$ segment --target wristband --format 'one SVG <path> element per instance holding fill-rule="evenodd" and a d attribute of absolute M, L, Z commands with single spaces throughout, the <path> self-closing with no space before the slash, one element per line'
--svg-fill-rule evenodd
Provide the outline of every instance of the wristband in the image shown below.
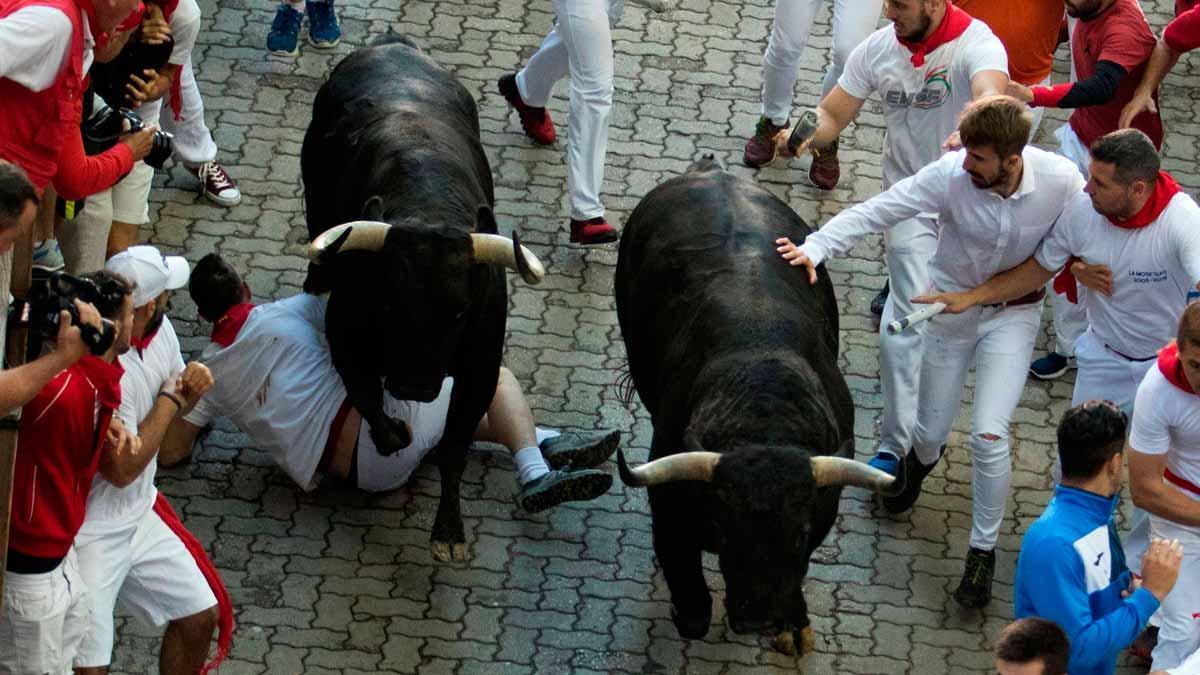
<path fill-rule="evenodd" d="M 159 397 L 165 397 L 171 400 L 177 407 L 178 412 L 183 410 L 184 404 L 178 397 L 171 393 L 166 391 L 161 391 L 156 395 Z"/>

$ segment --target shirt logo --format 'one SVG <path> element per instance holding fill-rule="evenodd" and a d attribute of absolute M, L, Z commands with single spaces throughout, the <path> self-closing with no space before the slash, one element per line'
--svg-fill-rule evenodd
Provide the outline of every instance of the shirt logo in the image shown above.
<path fill-rule="evenodd" d="M 923 88 L 915 94 L 911 95 L 902 90 L 890 90 L 885 93 L 884 98 L 885 104 L 891 107 L 912 107 L 920 109 L 930 109 L 942 107 L 949 98 L 952 92 L 952 86 L 948 77 L 949 66 L 944 65 L 931 68 L 925 75 Z"/>
<path fill-rule="evenodd" d="M 1128 275 L 1131 281 L 1136 284 L 1149 284 L 1167 281 L 1169 277 L 1168 271 L 1166 269 L 1157 271 L 1145 271 L 1129 270 Z"/>
<path fill-rule="evenodd" d="M 1099 566 L 1104 555 L 1104 552 L 1101 552 L 1097 557 L 1093 564 L 1095 566 Z"/>

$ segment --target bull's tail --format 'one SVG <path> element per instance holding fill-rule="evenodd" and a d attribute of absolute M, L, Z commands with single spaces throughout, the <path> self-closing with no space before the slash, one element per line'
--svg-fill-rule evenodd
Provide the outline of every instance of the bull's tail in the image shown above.
<path fill-rule="evenodd" d="M 408 37 L 395 33 L 389 31 L 389 33 L 377 36 L 370 41 L 370 46 L 375 47 L 396 44 L 403 44 L 419 51 L 421 51 L 419 46 Z"/>
<path fill-rule="evenodd" d="M 617 388 L 619 399 L 627 406 L 631 406 L 636 390 L 632 374 L 628 367 L 627 360 L 625 364 L 619 372 L 615 384 Z"/>

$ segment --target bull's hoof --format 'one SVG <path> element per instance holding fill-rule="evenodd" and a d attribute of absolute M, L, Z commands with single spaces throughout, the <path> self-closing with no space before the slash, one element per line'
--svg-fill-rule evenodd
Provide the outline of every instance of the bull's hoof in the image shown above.
<path fill-rule="evenodd" d="M 706 613 L 698 616 L 694 615 L 682 614 L 672 607 L 671 613 L 673 622 L 675 625 L 680 636 L 686 639 L 701 639 L 707 634 L 711 621 L 711 613 Z"/>
<path fill-rule="evenodd" d="M 439 562 L 464 562 L 470 560 L 470 551 L 466 543 L 455 543 L 439 541 L 433 541 L 431 544 L 431 551 L 433 558 Z"/>
<path fill-rule="evenodd" d="M 772 648 L 784 654 L 799 657 L 812 652 L 815 647 L 814 634 L 810 625 L 800 630 L 800 640 L 797 644 L 795 632 L 789 629 L 781 632 L 773 637 L 771 641 Z"/>
<path fill-rule="evenodd" d="M 813 652 L 815 649 L 815 636 L 811 625 L 801 629 L 801 655 Z"/>

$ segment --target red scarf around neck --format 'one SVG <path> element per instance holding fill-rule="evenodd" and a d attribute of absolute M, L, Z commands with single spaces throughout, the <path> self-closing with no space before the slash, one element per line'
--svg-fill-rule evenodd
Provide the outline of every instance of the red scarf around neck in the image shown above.
<path fill-rule="evenodd" d="M 1156 179 L 1153 193 L 1140 210 L 1133 216 L 1125 220 L 1107 217 L 1114 226 L 1126 229 L 1139 229 L 1147 226 L 1157 219 L 1180 190 L 1179 186 L 1170 174 L 1160 170 Z M 1080 259 L 1076 257 L 1071 257 L 1064 268 L 1054 279 L 1053 286 L 1056 293 L 1065 294 L 1069 302 L 1078 303 L 1076 280 L 1070 269 L 1073 263 Z"/>
<path fill-rule="evenodd" d="M 1159 351 L 1157 362 L 1159 370 L 1170 383 L 1186 393 L 1196 395 L 1185 375 L 1180 360 L 1177 341 L 1173 341 Z"/>
<path fill-rule="evenodd" d="M 960 9 L 953 4 L 947 2 L 945 15 L 936 29 L 926 39 L 919 41 L 913 41 L 904 39 L 897 36 L 897 40 L 913 54 L 910 60 L 913 66 L 918 68 L 924 65 L 926 55 L 942 45 L 955 39 L 962 35 L 972 22 L 972 17 L 966 12 Z"/>
<path fill-rule="evenodd" d="M 247 320 L 249 315 L 256 305 L 252 303 L 240 303 L 229 310 L 220 318 L 216 320 L 212 331 L 211 340 L 222 347 L 227 347 L 232 344 Z"/>

